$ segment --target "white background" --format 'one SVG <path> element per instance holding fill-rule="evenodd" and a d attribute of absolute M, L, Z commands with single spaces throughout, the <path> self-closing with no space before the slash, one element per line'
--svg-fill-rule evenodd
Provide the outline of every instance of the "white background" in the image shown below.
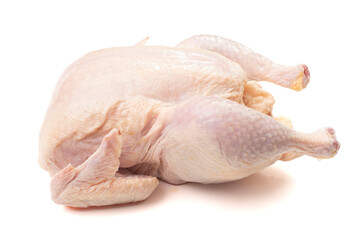
<path fill-rule="evenodd" d="M 0 210 L 1 224 L 0 239 L 141 239 L 330 239 L 359 239 L 359 179 L 359 91 L 360 83 L 359 38 L 360 13 L 356 1 L 194 1 L 83 1 L 0 1 L 0 97 L 1 121 L 0 128 L 1 164 L 0 169 L 1 185 Z M 193 34 L 217 34 L 238 41 L 278 63 L 289 65 L 306 63 L 311 71 L 311 80 L 306 90 L 296 92 L 269 84 L 263 84 L 276 98 L 274 115 L 284 114 L 291 118 L 296 129 L 304 131 L 312 131 L 325 126 L 335 127 L 341 146 L 340 152 L 335 158 L 321 161 L 307 157 L 302 157 L 290 162 L 279 162 L 261 172 L 236 182 L 216 185 L 189 184 L 178 186 L 161 183 L 149 199 L 141 203 L 81 210 L 77 210 L 54 204 L 50 199 L 49 175 L 37 165 L 38 145 L 38 133 L 54 87 L 59 76 L 66 66 L 89 51 L 107 47 L 131 45 L 150 35 L 149 45 L 164 45 L 173 46 Z"/>

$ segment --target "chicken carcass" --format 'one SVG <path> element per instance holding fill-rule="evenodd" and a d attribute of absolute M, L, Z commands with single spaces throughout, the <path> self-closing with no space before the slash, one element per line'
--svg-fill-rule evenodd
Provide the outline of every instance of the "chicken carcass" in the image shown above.
<path fill-rule="evenodd" d="M 296 90 L 305 89 L 310 77 L 309 70 L 305 65 L 287 66 L 276 64 L 238 43 L 217 36 L 199 35 L 185 40 L 175 47 L 145 46 L 146 39 L 133 46 L 104 49 L 87 54 L 68 67 L 59 79 L 41 129 L 39 143 L 39 164 L 51 174 L 51 196 L 56 203 L 77 207 L 99 206 L 144 200 L 152 193 L 158 184 L 158 179 L 174 184 L 189 182 L 216 183 L 237 180 L 250 175 L 280 160 L 290 160 L 304 154 L 318 158 L 330 158 L 336 154 L 340 146 L 332 128 L 324 128 L 312 133 L 295 132 L 286 118 L 272 118 L 273 96 L 262 89 L 258 81 L 267 81 Z"/>

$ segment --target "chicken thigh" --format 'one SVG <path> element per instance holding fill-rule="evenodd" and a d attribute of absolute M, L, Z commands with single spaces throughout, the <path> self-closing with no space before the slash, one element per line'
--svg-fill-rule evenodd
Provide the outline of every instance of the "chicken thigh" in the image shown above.
<path fill-rule="evenodd" d="M 269 81 L 298 91 L 307 86 L 310 76 L 307 67 L 303 64 L 293 67 L 282 66 L 274 63 L 240 44 L 220 37 L 200 35 L 185 40 L 176 47 L 145 46 L 146 39 L 133 46 L 105 49 L 87 54 L 69 66 L 61 76 L 55 89 L 40 133 L 39 146 L 39 165 L 50 173 L 52 199 L 57 203 L 75 207 L 99 206 L 143 200 L 150 196 L 158 184 L 158 179 L 174 184 L 189 182 L 216 183 L 237 180 L 250 175 L 272 164 L 277 160 L 289 160 L 304 154 L 318 158 L 332 158 L 340 148 L 332 128 L 324 128 L 312 133 L 303 133 L 293 130 L 285 118 L 272 118 L 273 96 L 262 89 L 258 81 Z"/>

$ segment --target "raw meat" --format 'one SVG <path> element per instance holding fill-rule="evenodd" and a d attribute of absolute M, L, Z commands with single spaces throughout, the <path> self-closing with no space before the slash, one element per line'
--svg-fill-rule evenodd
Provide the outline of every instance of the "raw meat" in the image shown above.
<path fill-rule="evenodd" d="M 145 46 L 147 38 L 133 46 L 104 49 L 87 54 L 68 67 L 60 78 L 55 90 L 40 133 L 39 152 L 39 164 L 52 175 L 51 186 L 52 199 L 57 203 L 77 207 L 98 206 L 144 200 L 151 194 L 158 184 L 158 178 L 173 184 L 189 182 L 216 183 L 237 180 L 250 175 L 272 164 L 277 160 L 290 160 L 304 154 L 318 158 L 332 158 L 340 148 L 332 128 L 324 128 L 312 133 L 303 133 L 294 131 L 288 118 L 272 118 L 273 96 L 261 88 L 257 81 L 269 81 L 298 91 L 307 86 L 310 76 L 308 68 L 302 64 L 292 67 L 276 64 L 238 43 L 216 36 L 199 35 L 186 40 L 175 47 Z"/>

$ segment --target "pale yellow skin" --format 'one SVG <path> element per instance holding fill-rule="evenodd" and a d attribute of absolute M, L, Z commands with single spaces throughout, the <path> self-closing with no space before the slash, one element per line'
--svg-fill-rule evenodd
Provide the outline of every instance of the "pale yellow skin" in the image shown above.
<path fill-rule="evenodd" d="M 189 182 L 214 183 L 237 180 L 265 168 L 279 159 L 290 160 L 303 154 L 325 158 L 334 156 L 339 148 L 333 130 L 329 128 L 310 134 L 297 133 L 291 129 L 291 122 L 284 118 L 273 119 L 271 114 L 274 101 L 272 95 L 263 90 L 256 81 L 269 81 L 297 90 L 305 87 L 310 78 L 302 66 L 287 67 L 276 64 L 235 42 L 215 36 L 196 36 L 182 42 L 175 48 L 155 46 L 145 46 L 146 38 L 135 46 L 105 49 L 90 53 L 70 65 L 62 75 L 56 87 L 40 133 L 39 164 L 52 175 L 51 188 L 53 200 L 60 204 L 77 207 L 106 205 L 145 200 L 157 186 L 158 178 L 174 184 Z"/>

